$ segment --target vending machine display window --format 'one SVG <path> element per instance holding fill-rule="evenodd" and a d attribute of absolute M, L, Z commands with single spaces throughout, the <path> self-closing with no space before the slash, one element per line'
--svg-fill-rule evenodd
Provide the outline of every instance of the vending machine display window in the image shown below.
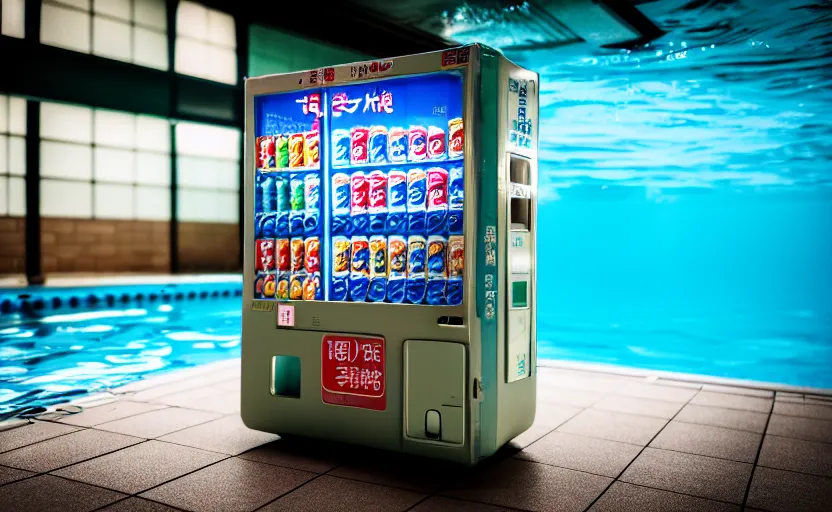
<path fill-rule="evenodd" d="M 255 195 L 255 298 L 263 299 L 444 305 L 460 305 L 463 299 L 463 270 L 465 246 L 463 232 L 464 176 L 463 77 L 457 70 L 429 74 L 255 97 L 256 166 Z"/>

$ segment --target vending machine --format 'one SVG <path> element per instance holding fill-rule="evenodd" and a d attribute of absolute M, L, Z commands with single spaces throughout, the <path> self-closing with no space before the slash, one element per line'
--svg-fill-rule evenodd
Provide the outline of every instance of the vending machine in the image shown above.
<path fill-rule="evenodd" d="M 495 50 L 478 44 L 436 52 L 246 80 L 244 283 L 241 416 L 246 426 L 260 431 L 307 436 L 475 464 L 533 425 L 536 399 L 536 244 L 538 75 L 516 66 Z"/>

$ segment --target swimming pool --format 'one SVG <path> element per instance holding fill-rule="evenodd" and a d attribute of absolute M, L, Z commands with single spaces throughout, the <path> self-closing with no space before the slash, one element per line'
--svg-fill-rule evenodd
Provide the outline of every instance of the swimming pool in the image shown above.
<path fill-rule="evenodd" d="M 87 393 L 119 386 L 153 373 L 189 367 L 240 356 L 241 299 L 239 283 L 227 285 L 223 291 L 192 288 L 154 293 L 143 292 L 136 301 L 136 287 L 126 288 L 133 294 L 123 297 L 124 287 L 116 294 L 100 290 L 93 294 L 64 289 L 51 294 L 63 298 L 59 308 L 53 308 L 51 297 L 33 299 L 26 308 L 30 311 L 3 314 L 0 323 L 0 419 L 24 408 L 57 404 Z M 40 300 L 41 307 L 34 307 L 35 300 Z M 89 297 L 97 297 L 91 307 Z"/>

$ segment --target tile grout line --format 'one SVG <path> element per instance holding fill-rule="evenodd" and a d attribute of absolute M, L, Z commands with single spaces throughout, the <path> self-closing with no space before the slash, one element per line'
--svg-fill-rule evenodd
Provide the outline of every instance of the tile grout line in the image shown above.
<path fill-rule="evenodd" d="M 775 401 L 773 399 L 769 412 L 764 431 L 759 444 L 757 452 L 748 481 L 744 495 L 743 501 L 741 507 L 745 510 L 750 492 L 750 490 L 757 467 L 762 449 L 773 413 Z"/>
<path fill-rule="evenodd" d="M 642 454 L 647 448 L 675 418 L 701 391 L 700 390 L 692 396 L 682 406 L 649 441 L 629 463 L 619 472 L 618 476 L 614 477 L 610 483 L 606 487 L 584 510 L 584 512 L 588 512 L 598 501 L 601 497 L 605 495 L 615 482 L 620 481 L 619 479 L 627 470 Z"/>

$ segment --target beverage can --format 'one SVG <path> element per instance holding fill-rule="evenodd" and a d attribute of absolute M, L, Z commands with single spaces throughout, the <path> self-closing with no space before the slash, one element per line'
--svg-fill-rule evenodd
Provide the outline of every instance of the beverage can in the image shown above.
<path fill-rule="evenodd" d="M 305 188 L 303 175 L 299 174 L 292 174 L 289 179 L 290 185 L 290 206 L 292 211 L 300 211 L 305 209 Z"/>
<path fill-rule="evenodd" d="M 428 272 L 429 277 L 447 277 L 447 246 L 448 242 L 446 237 L 433 235 L 428 238 L 427 260 Z"/>
<path fill-rule="evenodd" d="M 427 158 L 431 160 L 440 160 L 445 158 L 446 154 L 446 148 L 445 131 L 443 128 L 435 126 L 431 126 L 428 128 L 427 141 Z"/>
<path fill-rule="evenodd" d="M 333 276 L 338 277 L 342 277 L 346 276 L 350 273 L 351 265 L 351 243 L 350 239 L 342 236 L 333 237 Z"/>
<path fill-rule="evenodd" d="M 424 236 L 418 235 L 411 235 L 408 239 L 407 262 L 407 278 L 415 278 L 419 277 L 424 278 L 426 274 L 426 241 Z"/>
<path fill-rule="evenodd" d="M 291 244 L 291 260 L 290 271 L 294 273 L 300 272 L 303 268 L 304 264 L 304 239 L 301 237 L 296 237 L 291 239 L 290 246 Z"/>
<path fill-rule="evenodd" d="M 350 130 L 351 138 L 351 143 L 350 164 L 366 164 L 368 161 L 368 149 L 369 129 L 365 127 L 355 127 Z"/>
<path fill-rule="evenodd" d="M 351 186 L 350 177 L 344 173 L 335 173 L 332 178 L 332 185 L 333 189 L 332 196 L 332 209 L 333 215 L 347 215 L 350 213 L 351 197 Z"/>
<path fill-rule="evenodd" d="M 463 156 L 464 148 L 464 135 L 463 122 L 462 118 L 454 118 L 449 120 L 448 135 L 448 158 L 459 158 Z"/>
<path fill-rule="evenodd" d="M 278 175 L 273 179 L 275 180 L 276 200 L 276 212 L 288 212 L 291 208 L 291 203 L 290 199 L 291 195 L 290 190 L 290 182 L 285 175 Z"/>
<path fill-rule="evenodd" d="M 388 132 L 386 128 L 382 126 L 374 126 L 370 128 L 369 135 L 369 163 L 386 163 L 388 160 Z"/>
<path fill-rule="evenodd" d="M 275 137 L 275 167 L 282 169 L 288 168 L 289 166 L 288 138 L 282 134 Z"/>
<path fill-rule="evenodd" d="M 304 135 L 301 133 L 297 133 L 289 136 L 288 146 L 289 162 L 289 167 L 292 168 L 304 167 Z"/>
<path fill-rule="evenodd" d="M 262 136 L 256 138 L 257 154 L 257 169 L 270 169 L 275 167 L 275 138 L 272 136 Z"/>
<path fill-rule="evenodd" d="M 394 235 L 389 237 L 388 242 L 389 262 L 388 266 L 390 279 L 399 278 L 405 278 L 407 274 L 407 241 L 404 236 Z"/>
<path fill-rule="evenodd" d="M 304 178 L 304 201 L 306 209 L 318 209 L 320 206 L 320 177 L 315 173 L 309 173 Z"/>
<path fill-rule="evenodd" d="M 259 210 L 264 213 L 272 213 L 276 211 L 276 185 L 277 177 L 274 177 L 269 174 L 260 174 L 260 179 L 258 185 L 260 201 Z"/>
<path fill-rule="evenodd" d="M 287 272 L 280 272 L 277 276 L 276 298 L 279 300 L 289 300 L 289 294 L 290 274 Z"/>
<path fill-rule="evenodd" d="M 277 270 L 280 272 L 288 272 L 291 268 L 291 259 L 290 240 L 287 238 L 277 239 L 276 257 L 277 261 Z"/>
<path fill-rule="evenodd" d="M 320 242 L 317 236 L 305 238 L 304 245 L 304 269 L 309 274 L 320 272 Z"/>
<path fill-rule="evenodd" d="M 332 130 L 333 160 L 333 166 L 337 167 L 350 165 L 351 156 L 351 136 L 349 130 L 340 129 Z"/>
<path fill-rule="evenodd" d="M 449 278 L 462 278 L 463 274 L 465 253 L 464 246 L 464 237 L 460 235 L 455 235 L 448 238 L 448 274 Z"/>
<path fill-rule="evenodd" d="M 319 166 L 320 158 L 319 132 L 316 130 L 304 132 L 304 164 L 305 166 L 314 168 Z"/>
<path fill-rule="evenodd" d="M 448 171 L 444 169 L 436 167 L 432 168 L 427 171 L 427 210 L 444 210 L 448 208 Z"/>
<path fill-rule="evenodd" d="M 306 275 L 302 273 L 293 273 L 290 275 L 289 292 L 289 300 L 303 300 L 303 289 L 306 278 Z"/>
<path fill-rule="evenodd" d="M 427 175 L 425 171 L 421 169 L 409 169 L 407 176 L 407 211 L 424 211 L 426 208 L 427 186 Z"/>
<path fill-rule="evenodd" d="M 388 142 L 389 146 L 388 153 L 389 162 L 400 163 L 407 161 L 408 153 L 408 131 L 401 127 L 393 127 L 389 129 L 388 138 Z"/>
<path fill-rule="evenodd" d="M 275 270 L 275 243 L 273 239 L 261 239 L 256 241 L 256 271 L 271 271 Z"/>
<path fill-rule="evenodd" d="M 408 133 L 408 161 L 414 162 L 423 161 L 427 158 L 427 141 L 428 131 L 422 126 L 410 126 Z"/>
<path fill-rule="evenodd" d="M 407 174 L 401 170 L 394 169 L 389 172 L 387 179 L 388 189 L 387 198 L 388 212 L 402 212 L 406 211 L 407 201 Z"/>
<path fill-rule="evenodd" d="M 367 175 L 368 189 L 368 210 L 371 214 L 387 211 L 387 177 L 383 171 L 379 170 L 374 170 Z"/>
<path fill-rule="evenodd" d="M 387 238 L 381 235 L 375 235 L 369 238 L 370 275 L 371 278 L 387 278 Z"/>
<path fill-rule="evenodd" d="M 351 276 L 356 277 L 362 276 L 364 277 L 368 277 L 370 268 L 369 259 L 369 242 L 366 236 L 354 236 L 351 241 Z"/>
<path fill-rule="evenodd" d="M 304 280 L 302 288 L 302 300 L 307 301 L 311 301 L 318 300 L 319 296 L 320 280 L 320 276 L 319 272 L 314 274 L 307 274 Z"/>
<path fill-rule="evenodd" d="M 351 215 L 358 215 L 367 213 L 368 203 L 368 191 L 369 185 L 362 171 L 353 172 L 350 178 L 350 188 L 351 192 L 350 207 L 350 211 Z"/>

